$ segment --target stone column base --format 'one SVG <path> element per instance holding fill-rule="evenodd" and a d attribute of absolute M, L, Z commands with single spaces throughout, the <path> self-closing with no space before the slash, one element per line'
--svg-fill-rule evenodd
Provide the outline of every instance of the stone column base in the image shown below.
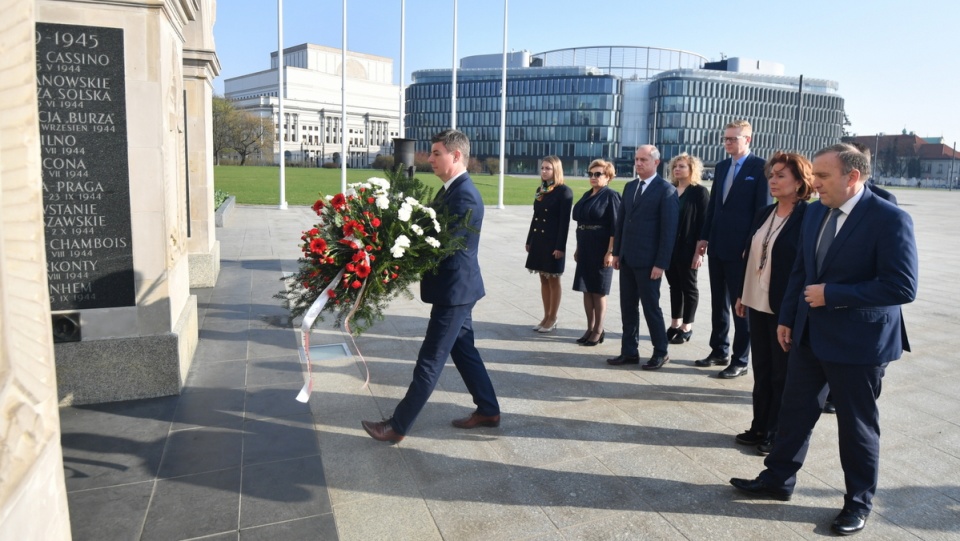
<path fill-rule="evenodd" d="M 197 297 L 191 294 L 173 331 L 167 334 L 54 344 L 59 406 L 67 406 L 147 398 L 179 394 L 197 347 L 198 337 L 198 320 Z"/>
<path fill-rule="evenodd" d="M 189 275 L 189 288 L 207 288 L 215 286 L 218 276 L 220 268 L 220 241 L 215 241 L 209 253 L 188 253 Z"/>

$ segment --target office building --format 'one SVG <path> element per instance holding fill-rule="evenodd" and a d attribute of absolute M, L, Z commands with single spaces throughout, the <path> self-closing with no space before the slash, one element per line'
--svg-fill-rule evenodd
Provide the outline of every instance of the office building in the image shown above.
<path fill-rule="evenodd" d="M 616 162 L 619 175 L 632 175 L 632 159 L 636 146 L 649 143 L 659 146 L 664 162 L 684 151 L 701 157 L 709 168 L 724 157 L 720 136 L 724 124 L 740 117 L 749 120 L 755 128 L 753 150 L 765 157 L 777 150 L 792 150 L 807 154 L 840 140 L 844 123 L 843 100 L 834 81 L 803 78 L 786 76 L 782 64 L 738 58 L 709 62 L 704 56 L 685 51 L 647 47 L 618 47 L 600 46 L 557 50 L 540 53 L 511 53 L 508 60 L 507 81 L 506 159 L 508 172 L 536 174 L 541 157 L 554 153 L 562 159 L 567 174 L 582 174 L 592 159 L 600 157 Z M 464 58 L 457 73 L 457 126 L 475 141 L 473 155 L 479 158 L 499 155 L 501 55 L 483 55 Z M 430 135 L 450 125 L 451 69 L 417 70 L 406 92 L 406 136 L 418 140 L 418 150 L 425 150 Z"/>

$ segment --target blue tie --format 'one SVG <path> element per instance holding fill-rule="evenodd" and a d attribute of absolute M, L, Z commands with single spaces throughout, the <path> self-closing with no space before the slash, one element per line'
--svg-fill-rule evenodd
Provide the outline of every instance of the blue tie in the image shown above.
<path fill-rule="evenodd" d="M 816 254 L 817 272 L 820 273 L 827 253 L 836 235 L 837 225 L 837 221 L 842 211 L 839 209 L 830 209 L 824 226 L 822 231 L 819 245 Z"/>

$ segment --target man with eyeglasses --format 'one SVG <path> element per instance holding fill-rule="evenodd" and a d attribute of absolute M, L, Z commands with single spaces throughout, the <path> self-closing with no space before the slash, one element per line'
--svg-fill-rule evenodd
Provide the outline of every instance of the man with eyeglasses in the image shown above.
<path fill-rule="evenodd" d="M 758 210 L 772 203 L 764 171 L 765 161 L 751 153 L 752 125 L 745 120 L 737 120 L 726 124 L 722 140 L 725 151 L 731 156 L 716 165 L 714 182 L 703 228 L 695 255 L 707 255 L 709 246 L 709 269 L 711 297 L 711 318 L 710 355 L 704 359 L 695 361 L 696 366 L 704 367 L 729 365 L 719 373 L 719 378 L 735 378 L 746 374 L 749 359 L 750 337 L 747 320 L 732 313 L 731 304 L 738 296 L 742 280 L 742 254 L 748 238 L 752 221 Z M 734 322 L 734 338 L 731 352 L 729 336 L 731 314 Z M 759 440 L 750 445 L 760 444 Z"/>

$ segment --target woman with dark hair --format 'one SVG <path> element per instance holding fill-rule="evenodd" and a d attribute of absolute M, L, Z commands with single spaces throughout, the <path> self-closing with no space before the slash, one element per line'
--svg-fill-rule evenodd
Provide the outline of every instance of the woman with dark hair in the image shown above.
<path fill-rule="evenodd" d="M 670 266 L 665 273 L 669 285 L 671 306 L 671 324 L 667 331 L 667 336 L 672 344 L 681 344 L 690 340 L 699 298 L 697 282 L 698 269 L 703 264 L 703 256 L 695 251 L 700 232 L 703 226 L 709 200 L 709 191 L 700 184 L 703 168 L 701 159 L 682 152 L 669 161 L 668 172 L 669 180 L 677 189 L 679 200 L 679 221 L 676 240 Z"/>
<path fill-rule="evenodd" d="M 752 227 L 753 233 L 744 251 L 744 278 L 740 296 L 734 304 L 738 317 L 747 317 L 751 331 L 751 346 L 754 379 L 753 396 L 753 420 L 749 430 L 736 436 L 736 443 L 755 446 L 760 454 L 765 455 L 769 453 L 778 428 L 778 420 L 786 375 L 788 354 L 780 346 L 777 336 L 778 316 L 791 270 L 799 249 L 799 240 L 802 218 L 813 190 L 812 163 L 802 156 L 794 153 L 777 153 L 766 164 L 770 194 L 777 202 L 758 211 Z"/>
<path fill-rule="evenodd" d="M 539 324 L 532 329 L 541 333 L 550 333 L 556 329 L 561 298 L 561 287 L 560 278 L 565 268 L 565 253 L 568 235 L 573 197 L 572 190 L 564 184 L 562 164 L 557 156 L 548 156 L 543 159 L 541 167 L 541 185 L 537 188 L 533 208 L 533 216 L 526 240 L 525 248 L 528 254 L 525 266 L 531 273 L 539 273 L 544 315 Z"/>
<path fill-rule="evenodd" d="M 576 235 L 577 247 L 574 256 L 577 265 L 574 278 L 573 289 L 582 292 L 588 330 L 576 342 L 584 346 L 594 346 L 604 341 L 605 335 L 603 327 L 606 309 L 606 297 L 610 291 L 613 273 L 612 263 L 614 234 L 621 197 L 619 193 L 607 186 L 616 174 L 612 163 L 599 159 L 593 161 L 588 168 L 591 189 L 585 192 L 573 208 L 573 219 L 578 223 Z"/>

